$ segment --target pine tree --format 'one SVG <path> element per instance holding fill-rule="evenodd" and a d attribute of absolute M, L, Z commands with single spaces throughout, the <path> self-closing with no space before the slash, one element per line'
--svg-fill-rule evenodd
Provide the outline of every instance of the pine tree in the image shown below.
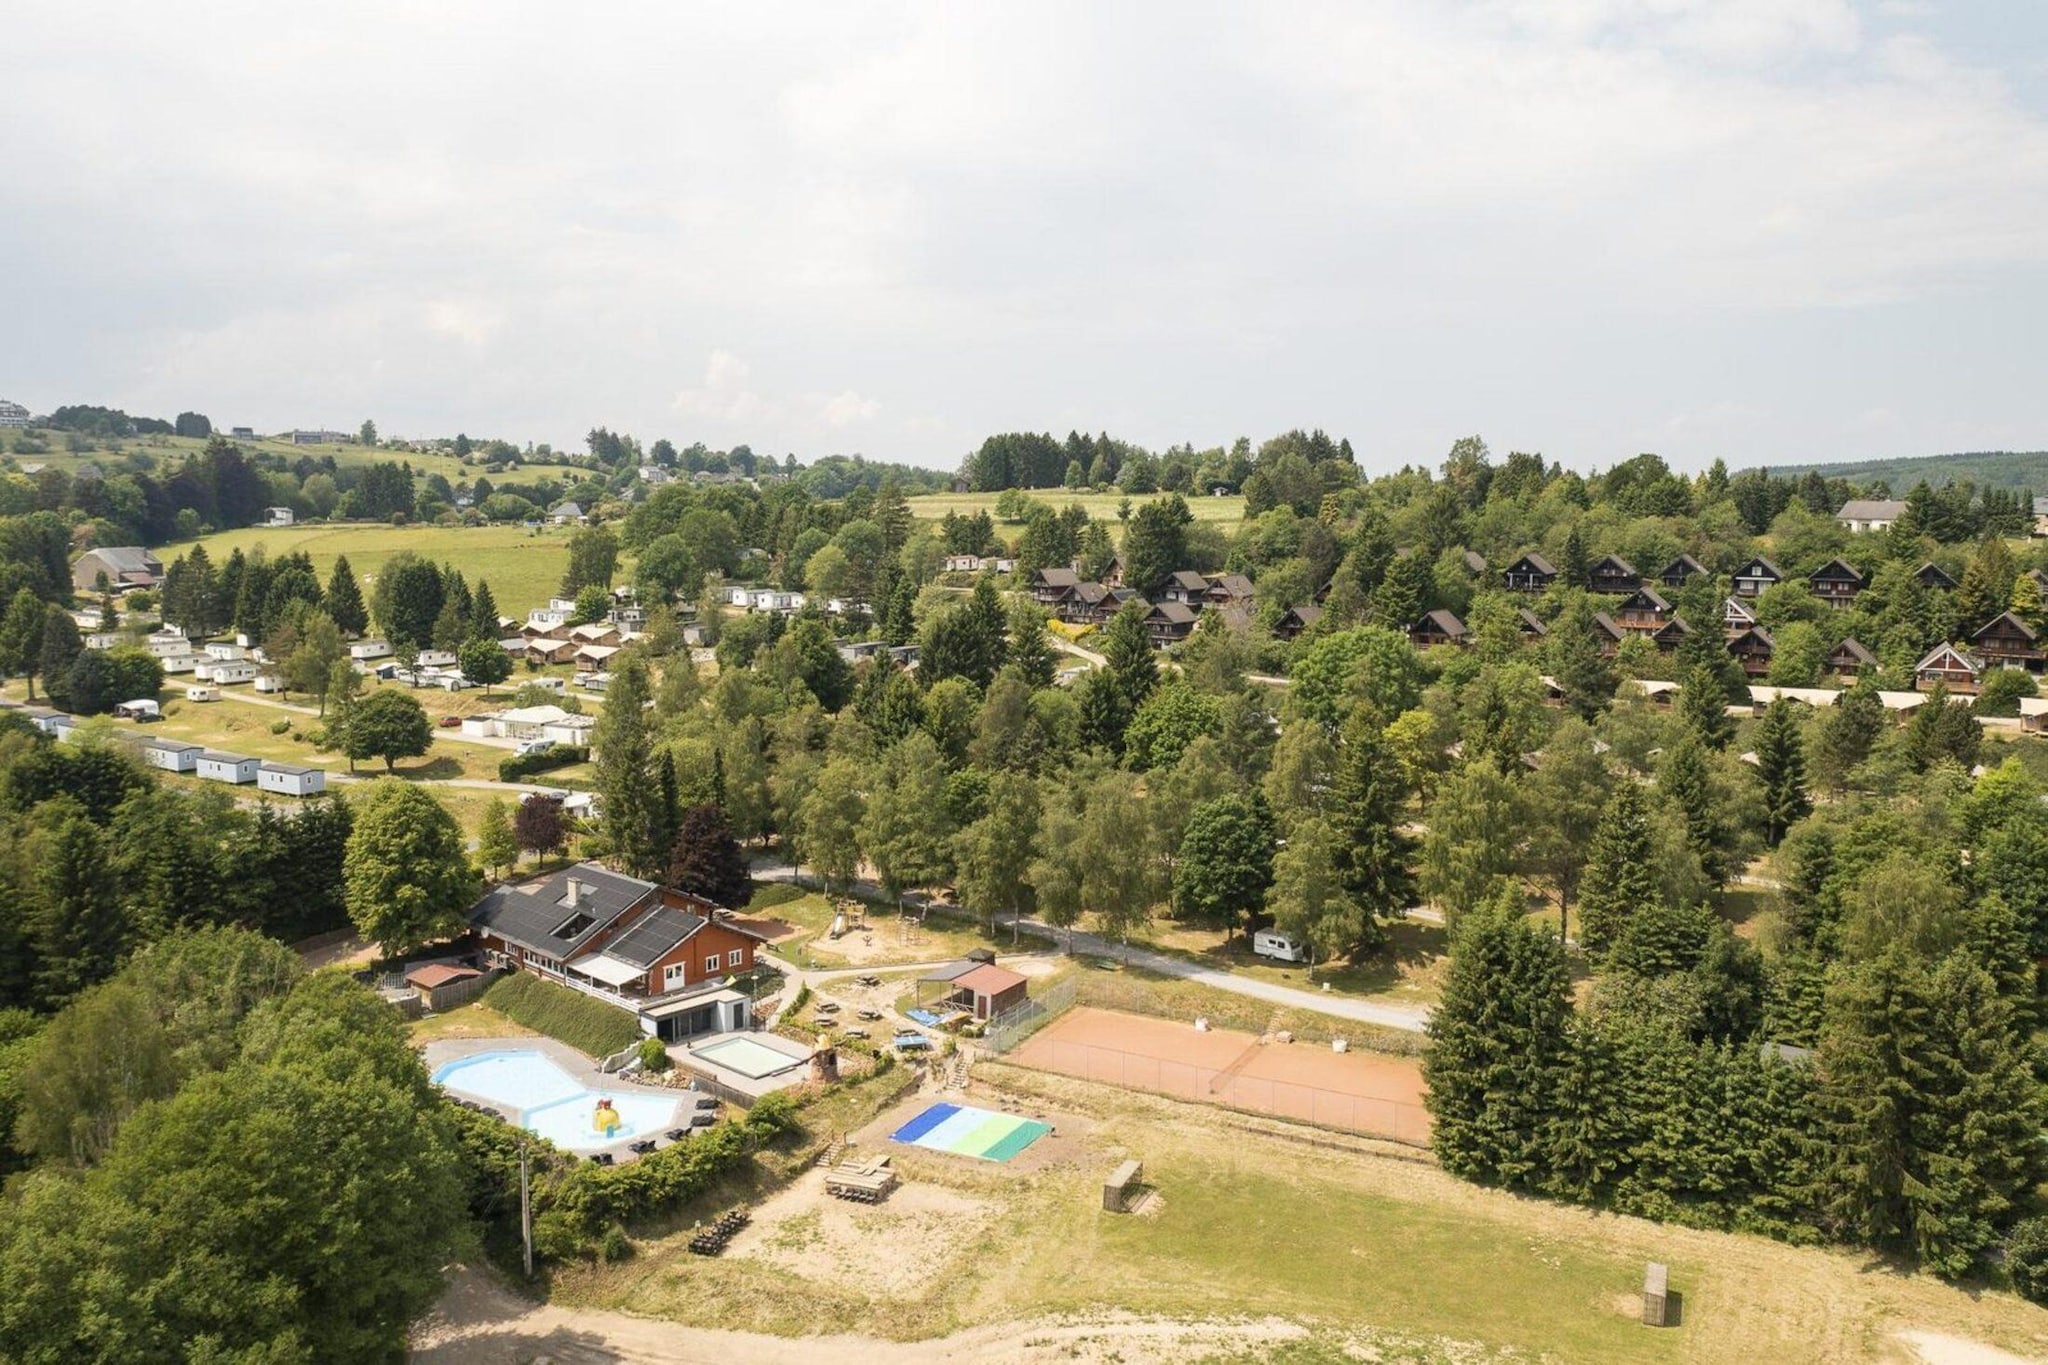
<path fill-rule="evenodd" d="M 1653 977 L 1689 972 L 1699 965 L 1713 937 L 1715 917 L 1705 906 L 1674 906 L 1658 898 L 1642 903 L 1622 927 L 1612 947 L 1610 963 L 1615 970 L 1640 977 Z"/>
<path fill-rule="evenodd" d="M 1569 975 L 1559 941 L 1524 918 L 1515 893 L 1505 890 L 1496 902 L 1469 915 L 1456 933 L 1441 1000 L 1427 1024 L 1431 1043 L 1422 1063 L 1433 1123 L 1432 1146 L 1445 1169 L 1467 1178 L 1510 1188 L 1536 1188 L 1551 1165 L 1550 1150 L 1559 1089 L 1569 1054 Z"/>
<path fill-rule="evenodd" d="M 1679 709 L 1687 724 L 1704 745 L 1717 751 L 1725 748 L 1735 733 L 1735 722 L 1726 714 L 1730 697 L 1720 668 L 1698 664 L 1686 672 L 1681 681 Z"/>
<path fill-rule="evenodd" d="M 680 832 L 683 812 L 672 750 L 663 747 L 657 759 L 657 801 L 655 812 L 653 837 L 657 846 L 672 850 Z M 718 758 L 718 751 L 714 750 L 714 759 Z"/>
<path fill-rule="evenodd" d="M 1931 1079 L 1922 1050 L 1931 1026 L 1924 969 L 1899 947 L 1851 971 L 1829 991 L 1818 1060 L 1823 1082 L 1820 1103 L 1828 1154 L 1825 1183 L 1829 1215 L 1861 1242 L 1890 1252 L 1912 1252 L 1920 1206 L 1931 1197 L 1920 1142 L 1926 1119 L 1925 1090 Z"/>
<path fill-rule="evenodd" d="M 1125 603 L 1102 633 L 1098 645 L 1107 662 L 1105 673 L 1124 703 L 1126 715 L 1133 714 L 1151 693 L 1158 681 L 1158 671 L 1152 647 L 1143 623 L 1148 609 L 1141 599 Z"/>
<path fill-rule="evenodd" d="M 1685 824 L 1688 843 L 1709 878 L 1718 886 L 1728 876 L 1724 849 L 1726 833 L 1713 792 L 1704 748 L 1698 736 L 1689 732 L 1666 755 L 1657 775 L 1657 786 L 1679 812 Z"/>
<path fill-rule="evenodd" d="M 1579 525 L 1575 522 L 1569 531 L 1561 550 L 1558 568 L 1560 580 L 1568 587 L 1583 589 L 1588 586 L 1590 578 L 1591 556 Z"/>
<path fill-rule="evenodd" d="M 498 622 L 498 610 L 495 599 L 487 582 L 479 579 L 472 594 L 470 614 L 469 638 L 496 641 L 500 638 L 500 628 Z"/>
<path fill-rule="evenodd" d="M 614 659 L 613 678 L 591 740 L 595 757 L 595 788 L 601 803 L 601 829 L 613 860 L 631 876 L 648 877 L 660 872 L 668 851 L 656 845 L 656 805 L 660 794 L 651 776 L 651 739 L 644 707 L 649 688 L 646 666 L 631 650 Z"/>
<path fill-rule="evenodd" d="M 1027 602 L 1018 602 L 1008 612 L 1010 662 L 1033 689 L 1052 686 L 1057 670 L 1057 654 L 1050 640 L 1044 610 Z"/>
<path fill-rule="evenodd" d="M 1585 1202 L 1598 1202 L 1606 1196 L 1622 1169 L 1631 1134 L 1627 1077 L 1616 1049 L 1598 1022 L 1576 1017 L 1570 1022 L 1568 1054 L 1557 1072 L 1556 1099 L 1544 1143 L 1548 1168 L 1540 1183 L 1550 1193 Z"/>
<path fill-rule="evenodd" d="M 1635 781 L 1623 780 L 1615 787 L 1592 838 L 1579 903 L 1579 942 L 1588 953 L 1601 957 L 1614 946 L 1633 917 L 1658 901 L 1659 887 L 1643 789 Z"/>
<path fill-rule="evenodd" d="M 1405 632 L 1412 626 L 1428 603 L 1431 586 L 1430 566 L 1417 552 L 1394 558 L 1370 600 L 1370 612 L 1373 622 L 1391 629 Z"/>
<path fill-rule="evenodd" d="M 1792 701 L 1779 697 L 1767 710 L 1755 734 L 1758 773 L 1763 789 L 1767 843 L 1776 848 L 1788 830 L 1808 813 L 1810 806 L 1806 792 L 1804 747 Z"/>
<path fill-rule="evenodd" d="M 1609 706 L 1617 683 L 1613 668 L 1600 651 L 1596 611 L 1591 599 L 1582 593 L 1574 594 L 1553 624 L 1547 641 L 1550 669 L 1566 705 L 1584 719 L 1592 720 Z"/>
<path fill-rule="evenodd" d="M 1993 535 L 1984 540 L 1966 568 L 1953 597 L 1953 607 L 1961 629 L 1966 633 L 1975 631 L 2004 611 L 2010 603 L 2016 573 L 2003 539 Z"/>
<path fill-rule="evenodd" d="M 1852 772 L 1867 759 L 1887 724 L 1882 703 L 1873 680 L 1866 678 L 1842 695 L 1824 718 L 1814 756 L 1815 775 L 1832 791 L 1846 791 Z"/>
<path fill-rule="evenodd" d="M 1354 708 L 1342 731 L 1335 785 L 1335 826 L 1344 845 L 1341 870 L 1345 891 L 1362 915 L 1366 946 L 1374 946 L 1385 937 L 1379 921 L 1401 915 L 1415 898 L 1409 863 L 1413 843 L 1400 827 L 1408 790 L 1397 758 L 1385 741 L 1379 713 L 1367 703 Z"/>
<path fill-rule="evenodd" d="M 37 670 L 44 679 L 46 693 L 56 706 L 67 709 L 71 706 L 70 679 L 72 665 L 83 649 L 83 642 L 75 623 L 67 612 L 54 604 L 47 607 L 38 647 Z"/>
<path fill-rule="evenodd" d="M 485 806 L 479 828 L 477 854 L 487 870 L 500 873 L 515 862 L 519 852 L 508 805 L 503 798 L 493 797 Z"/>
<path fill-rule="evenodd" d="M 345 636 L 358 638 L 368 629 L 368 615 L 360 587 L 345 554 L 337 557 L 328 583 L 324 600 L 325 609 Z"/>

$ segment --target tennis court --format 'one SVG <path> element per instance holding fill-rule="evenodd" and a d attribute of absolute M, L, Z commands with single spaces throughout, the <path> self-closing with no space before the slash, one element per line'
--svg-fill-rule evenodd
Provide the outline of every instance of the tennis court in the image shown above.
<path fill-rule="evenodd" d="M 1428 1144 L 1430 1127 L 1418 1059 L 1361 1052 L 1334 1053 L 1327 1045 L 1263 1043 L 1254 1035 L 1228 1030 L 1197 1030 L 1189 1023 L 1082 1006 L 1070 1009 L 1002 1059 L 1020 1065 L 1187 1100 L 1209 1103 L 1417 1145 Z"/>
<path fill-rule="evenodd" d="M 1007 1162 L 1052 1130 L 1046 1123 L 968 1106 L 941 1103 L 932 1105 L 892 1134 L 891 1141 L 998 1162 Z"/>

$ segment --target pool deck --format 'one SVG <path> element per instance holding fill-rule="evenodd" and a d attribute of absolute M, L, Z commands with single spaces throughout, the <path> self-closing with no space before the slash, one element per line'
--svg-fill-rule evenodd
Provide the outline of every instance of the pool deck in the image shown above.
<path fill-rule="evenodd" d="M 543 1036 L 431 1040 L 420 1050 L 430 1075 L 449 1063 L 484 1053 L 507 1051 L 531 1051 L 540 1052 L 565 1070 L 576 1083 L 592 1090 L 655 1095 L 687 1101 L 692 1093 L 682 1087 L 646 1083 L 618 1073 L 602 1073 L 593 1059 L 568 1045 Z M 637 1158 L 627 1145 L 638 1137 L 603 1146 L 577 1150 L 571 1154 L 583 1158 L 603 1152 L 622 1162 Z M 669 1145 L 666 1137 L 658 1137 L 659 1145 Z M 687 1113 L 679 1114 L 679 1122 L 687 1122 Z"/>

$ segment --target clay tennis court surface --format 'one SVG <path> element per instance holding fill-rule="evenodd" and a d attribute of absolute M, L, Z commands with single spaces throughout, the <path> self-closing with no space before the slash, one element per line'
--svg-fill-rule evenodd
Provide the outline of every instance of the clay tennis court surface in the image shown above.
<path fill-rule="evenodd" d="M 1224 1030 L 1197 1030 L 1189 1023 L 1078 1006 L 1066 1012 L 1003 1059 L 1020 1065 L 1182 1099 L 1216 1104 L 1419 1145 L 1427 1143 L 1430 1130 L 1419 1060 L 1361 1052 L 1333 1053 L 1327 1045 L 1263 1043 L 1253 1034 Z"/>

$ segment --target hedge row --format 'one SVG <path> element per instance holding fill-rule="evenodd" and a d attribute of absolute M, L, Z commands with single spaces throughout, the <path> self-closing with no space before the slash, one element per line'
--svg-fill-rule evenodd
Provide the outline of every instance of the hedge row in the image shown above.
<path fill-rule="evenodd" d="M 599 1059 L 637 1044 L 644 1036 L 635 1017 L 625 1011 L 524 971 L 511 973 L 493 984 L 481 997 L 486 1004 L 523 1025 Z"/>
<path fill-rule="evenodd" d="M 499 780 L 508 782 L 517 781 L 528 776 L 588 761 L 590 753 L 588 747 L 560 744 L 552 744 L 546 748 L 527 753 L 510 756 L 500 761 L 498 771 Z"/>
<path fill-rule="evenodd" d="M 801 899 L 810 893 L 802 887 L 787 882 L 771 882 L 759 886 L 750 899 L 746 908 L 749 912 L 766 910 Z"/>

